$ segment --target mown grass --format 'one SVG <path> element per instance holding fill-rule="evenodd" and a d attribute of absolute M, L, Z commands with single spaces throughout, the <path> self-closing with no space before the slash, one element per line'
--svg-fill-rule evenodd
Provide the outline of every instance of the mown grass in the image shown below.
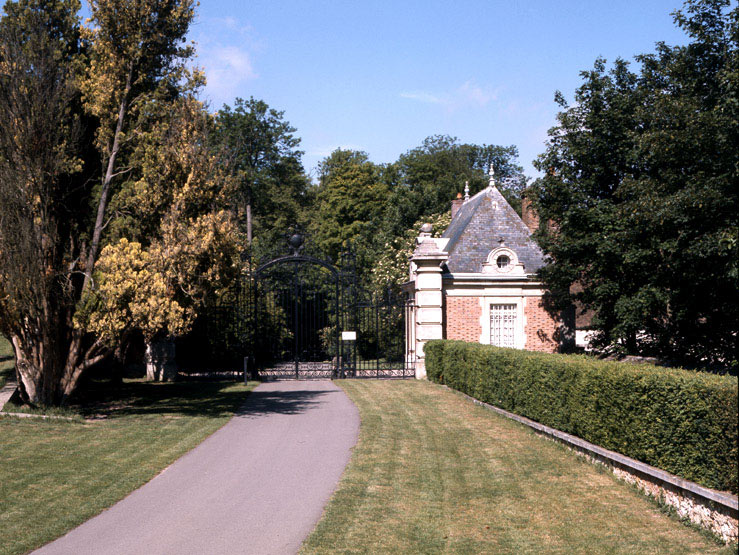
<path fill-rule="evenodd" d="M 14 362 L 15 362 L 13 350 L 11 344 L 4 336 L 0 335 L 0 389 L 4 386 L 7 380 L 12 374 L 14 371 Z"/>
<path fill-rule="evenodd" d="M 244 401 L 247 393 L 254 385 L 219 382 L 195 382 L 156 384 L 131 381 L 114 388 L 98 382 L 88 393 L 86 404 L 71 407 L 81 418 L 77 421 L 23 419 L 12 417 L 0 418 L 0 554 L 24 553 L 54 539 L 108 507 L 145 483 L 224 424 Z"/>
<path fill-rule="evenodd" d="M 362 422 L 359 440 L 349 465 L 318 526 L 302 546 L 302 553 L 695 553 L 735 552 L 665 513 L 656 504 L 606 472 L 576 456 L 562 446 L 535 435 L 530 429 L 476 406 L 443 387 L 420 381 L 356 381 L 339 382 L 358 407 Z"/>

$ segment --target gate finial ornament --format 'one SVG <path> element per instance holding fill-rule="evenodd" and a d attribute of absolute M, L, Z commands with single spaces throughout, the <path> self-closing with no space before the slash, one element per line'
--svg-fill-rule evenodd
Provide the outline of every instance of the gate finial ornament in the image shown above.
<path fill-rule="evenodd" d="M 303 246 L 304 241 L 304 237 L 299 233 L 297 232 L 290 236 L 288 241 L 289 247 L 293 256 L 298 256 Z"/>

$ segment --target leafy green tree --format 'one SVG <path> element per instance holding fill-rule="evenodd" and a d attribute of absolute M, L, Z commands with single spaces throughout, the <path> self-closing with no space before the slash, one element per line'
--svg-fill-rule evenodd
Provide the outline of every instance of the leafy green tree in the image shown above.
<path fill-rule="evenodd" d="M 223 153 L 237 180 L 236 210 L 251 247 L 253 238 L 262 243 L 265 251 L 273 244 L 277 235 L 285 232 L 289 226 L 297 223 L 306 200 L 308 181 L 303 169 L 301 159 L 303 153 L 299 149 L 300 139 L 294 135 L 296 129 L 284 120 L 284 112 L 272 109 L 263 101 L 252 98 L 248 100 L 237 98 L 233 109 L 226 104 L 216 115 L 215 144 L 223 149 Z"/>
<path fill-rule="evenodd" d="M 488 185 L 488 172 L 490 164 L 494 166 L 500 190 L 520 213 L 521 194 L 526 182 L 520 166 L 516 164 L 517 150 L 514 146 L 460 144 L 457 139 L 447 136 L 432 136 L 425 139 L 422 145 L 400 156 L 399 160 L 386 170 L 386 178 L 391 184 L 392 194 L 385 217 L 384 238 L 390 238 L 401 235 L 421 217 L 436 214 L 449 209 L 450 203 L 463 188 L 465 181 L 469 182 L 471 195 Z"/>
<path fill-rule="evenodd" d="M 240 235 L 229 207 L 234 188 L 232 176 L 208 141 L 213 119 L 199 101 L 184 95 L 173 104 L 170 116 L 147 131 L 139 148 L 144 152 L 136 172 L 139 178 L 129 189 L 126 205 L 119 205 L 129 217 L 139 222 L 152 222 L 133 227 L 103 248 L 94 275 L 96 286 L 85 298 L 85 308 L 77 312 L 75 320 L 78 326 L 94 333 L 99 340 L 112 348 L 126 345 L 134 330 L 140 332 L 150 353 L 160 339 L 184 334 L 189 330 L 198 310 L 208 297 L 224 289 L 238 276 Z M 151 371 L 151 377 L 166 377 L 162 371 Z"/>
<path fill-rule="evenodd" d="M 692 365 L 736 365 L 739 309 L 732 300 L 737 293 L 737 269 L 739 153 L 739 50 L 739 10 L 723 0 L 689 0 L 674 19 L 692 40 L 687 46 L 671 47 L 659 42 L 655 53 L 637 57 L 639 72 L 632 72 L 626 62 L 618 59 L 609 71 L 604 60 L 597 60 L 593 70 L 585 72 L 571 107 L 558 92 L 556 99 L 562 109 L 546 150 L 535 164 L 546 175 L 535 183 L 531 194 L 541 217 L 540 242 L 554 262 L 541 272 L 552 291 L 567 291 L 575 281 L 583 285 L 575 300 L 596 312 L 597 344 L 631 353 L 655 355 Z M 568 296 L 560 293 L 558 301 L 566 302 Z"/>
<path fill-rule="evenodd" d="M 424 217 L 416 223 L 402 235 L 395 238 L 385 243 L 375 263 L 371 276 L 371 282 L 373 291 L 382 293 L 388 286 L 398 291 L 401 284 L 409 280 L 409 262 L 416 245 L 416 240 L 420 233 L 422 226 L 426 223 L 432 224 L 432 237 L 440 237 L 451 222 L 451 212 L 447 210 L 438 214 Z"/>
<path fill-rule="evenodd" d="M 381 167 L 369 161 L 366 153 L 357 151 L 337 149 L 319 165 L 319 183 L 314 193 L 314 209 L 308 229 L 315 243 L 324 254 L 337 261 L 339 254 L 350 245 L 363 257 L 359 261 L 360 268 L 366 266 L 368 253 L 386 207 L 389 192 L 387 184 L 382 180 Z"/>

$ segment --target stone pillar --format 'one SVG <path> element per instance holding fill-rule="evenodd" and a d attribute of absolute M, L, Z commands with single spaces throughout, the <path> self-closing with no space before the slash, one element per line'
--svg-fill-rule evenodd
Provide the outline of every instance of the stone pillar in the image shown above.
<path fill-rule="evenodd" d="M 422 229 L 421 234 L 417 240 L 418 245 L 411 259 L 415 266 L 414 295 L 416 308 L 414 322 L 415 327 L 416 379 L 426 379 L 425 356 L 423 349 L 426 342 L 430 340 L 443 338 L 442 290 L 442 263 L 448 259 L 448 255 L 440 249 L 436 241 L 430 237 L 430 225 L 426 224 Z"/>

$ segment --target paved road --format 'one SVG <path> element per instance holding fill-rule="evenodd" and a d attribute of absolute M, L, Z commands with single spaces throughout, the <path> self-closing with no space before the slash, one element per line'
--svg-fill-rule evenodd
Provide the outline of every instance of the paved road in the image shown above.
<path fill-rule="evenodd" d="M 243 409 L 226 425 L 151 481 L 106 511 L 36 552 L 40 554 L 90 555 L 119 554 L 151 555 L 170 554 L 277 554 L 294 553 L 316 524 L 348 461 L 358 435 L 359 419 L 357 410 L 342 390 L 329 381 L 283 381 L 262 384 L 250 394 Z"/>

